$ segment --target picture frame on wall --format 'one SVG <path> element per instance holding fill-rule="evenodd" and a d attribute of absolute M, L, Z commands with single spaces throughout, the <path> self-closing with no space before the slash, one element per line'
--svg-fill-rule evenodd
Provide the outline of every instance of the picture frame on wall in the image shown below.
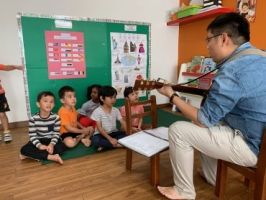
<path fill-rule="evenodd" d="M 255 21 L 256 11 L 255 13 L 256 4 L 256 0 L 237 0 L 237 12 L 241 15 L 245 17 L 249 22 L 253 22 Z"/>

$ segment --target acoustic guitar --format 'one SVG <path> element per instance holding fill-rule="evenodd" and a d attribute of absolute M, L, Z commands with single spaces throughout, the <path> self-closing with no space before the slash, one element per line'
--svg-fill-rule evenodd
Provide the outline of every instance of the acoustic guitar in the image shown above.
<path fill-rule="evenodd" d="M 161 82 L 153 80 L 154 81 L 144 80 L 135 80 L 135 83 L 133 89 L 136 90 L 149 90 L 158 89 L 164 86 L 165 84 Z M 171 86 L 173 90 L 180 92 L 188 93 L 193 94 L 200 95 L 204 97 L 208 94 L 208 90 L 206 89 L 197 88 L 185 86 L 179 85 L 180 84 L 174 85 L 167 84 L 165 85 L 169 85 Z"/>

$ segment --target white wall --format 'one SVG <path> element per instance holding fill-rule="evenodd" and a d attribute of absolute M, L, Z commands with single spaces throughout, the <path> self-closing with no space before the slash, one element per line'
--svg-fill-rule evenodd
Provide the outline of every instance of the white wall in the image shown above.
<path fill-rule="evenodd" d="M 154 78 L 162 77 L 170 81 L 176 80 L 178 36 L 178 27 L 166 27 L 169 11 L 175 8 L 179 5 L 179 0 L 91 0 L 22 0 L 10 0 L 5 2 L 0 9 L 0 25 L 1 29 L 0 36 L 0 63 L 7 64 L 21 64 L 21 58 L 18 33 L 18 29 L 16 15 L 18 12 L 49 15 L 59 15 L 96 18 L 101 19 L 111 19 L 146 22 L 151 23 L 151 77 Z M 25 95 L 25 91 L 22 72 L 18 71 L 4 72 L 0 71 L 0 78 L 5 88 L 7 97 L 10 105 L 11 110 L 8 114 L 10 122 L 23 121 L 27 120 L 26 104 Z M 165 103 L 169 100 L 153 91 L 157 95 L 158 103 Z"/>

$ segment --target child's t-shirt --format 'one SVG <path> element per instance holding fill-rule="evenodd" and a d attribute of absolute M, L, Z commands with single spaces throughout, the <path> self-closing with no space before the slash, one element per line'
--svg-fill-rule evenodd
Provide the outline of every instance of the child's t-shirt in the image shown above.
<path fill-rule="evenodd" d="M 41 144 L 40 139 L 47 138 L 51 139 L 51 144 L 53 144 L 55 145 L 60 137 L 59 131 L 60 127 L 60 119 L 58 115 L 51 112 L 48 118 L 43 118 L 38 114 L 40 113 L 37 113 L 31 117 L 29 121 L 29 134 L 30 140 L 34 146 L 35 145 L 38 148 Z"/>
<path fill-rule="evenodd" d="M 74 108 L 71 110 L 67 109 L 63 106 L 59 109 L 58 114 L 61 120 L 60 133 L 63 134 L 69 132 L 65 127 L 67 125 L 69 125 L 76 128 L 78 127 L 77 120 L 77 112 L 75 108 Z"/>
<path fill-rule="evenodd" d="M 85 102 L 80 109 L 77 110 L 78 113 L 85 116 L 90 117 L 91 117 L 92 112 L 101 105 L 99 104 L 101 103 L 96 103 L 91 100 L 90 100 L 86 102 Z"/>
<path fill-rule="evenodd" d="M 137 106 L 132 106 L 131 109 L 131 113 L 134 114 L 139 114 L 144 113 L 144 109 L 143 105 L 135 105 Z M 138 127 L 138 126 L 140 119 L 141 118 L 134 118 L 132 121 L 132 126 L 134 127 Z M 122 117 L 126 118 L 124 117 L 126 117 L 125 106 L 122 106 L 120 109 L 120 110 Z"/>
<path fill-rule="evenodd" d="M 106 113 L 103 109 L 101 105 L 100 107 L 96 108 L 93 112 L 91 116 L 91 118 L 97 122 L 101 122 L 102 127 L 107 133 L 111 133 L 117 131 L 118 131 L 116 124 L 117 119 L 119 122 L 122 118 L 122 117 L 118 109 L 114 107 L 112 107 L 112 109 L 110 113 Z M 99 131 L 96 129 L 94 134 L 99 134 Z"/>

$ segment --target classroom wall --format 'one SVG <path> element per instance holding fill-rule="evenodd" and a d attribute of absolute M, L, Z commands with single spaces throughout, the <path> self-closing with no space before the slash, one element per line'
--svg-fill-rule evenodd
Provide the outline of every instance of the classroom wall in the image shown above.
<path fill-rule="evenodd" d="M 151 23 L 151 77 L 156 78 L 160 77 L 172 81 L 176 80 L 177 61 L 178 27 L 167 27 L 166 23 L 169 11 L 178 6 L 179 2 L 178 0 L 128 0 L 114 0 L 110 1 L 102 0 L 74 0 L 38 0 L 10 0 L 5 2 L 4 6 L 1 6 L 0 17 L 0 25 L 1 29 L 0 38 L 0 63 L 7 64 L 21 64 L 21 56 L 19 42 L 18 29 L 16 15 L 18 12 L 50 15 L 60 15 L 95 18 L 102 19 L 110 19 L 134 21 L 146 22 Z M 4 72 L 0 71 L 0 78 L 5 88 L 7 97 L 12 111 L 7 113 L 9 118 L 10 122 L 24 121 L 28 119 L 27 115 L 26 106 L 25 90 L 22 72 L 18 71 Z M 152 93 L 157 95 L 157 99 L 158 103 L 165 103 L 169 100 L 153 91 Z"/>
<path fill-rule="evenodd" d="M 185 62 L 189 62 L 193 56 L 197 55 L 201 55 L 208 56 L 208 52 L 207 51 L 205 42 L 206 34 L 206 29 L 208 25 L 214 18 L 210 18 L 208 19 L 200 20 L 195 22 L 183 25 L 179 27 L 180 29 L 179 35 L 176 37 L 179 37 L 179 44 L 178 49 L 179 47 L 178 55 L 179 59 L 178 62 L 178 66 Z M 266 49 L 266 41 L 265 39 L 266 31 L 264 27 L 265 25 L 265 19 L 266 1 L 260 0 L 262 1 L 257 1 L 256 10 L 256 18 L 254 22 L 250 24 L 251 39 L 251 43 L 257 47 L 262 49 Z M 223 6 L 231 8 L 235 11 L 237 2 L 236 0 L 223 0 Z"/>

